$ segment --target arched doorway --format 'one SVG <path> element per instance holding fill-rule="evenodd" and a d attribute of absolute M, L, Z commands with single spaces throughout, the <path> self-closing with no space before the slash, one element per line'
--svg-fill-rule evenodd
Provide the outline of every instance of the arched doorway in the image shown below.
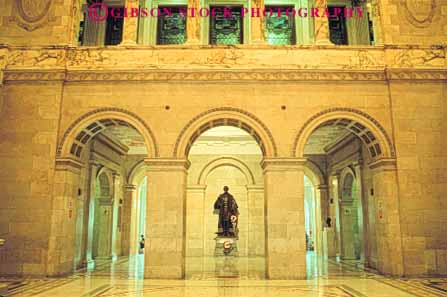
<path fill-rule="evenodd" d="M 92 208 L 88 211 L 92 213 L 93 221 L 92 259 L 109 259 L 112 255 L 112 236 L 113 230 L 112 226 L 113 222 L 113 195 L 112 197 L 113 190 L 111 187 L 111 177 L 104 171 L 98 175 L 94 200 L 95 201 L 91 204 Z"/>
<path fill-rule="evenodd" d="M 321 169 L 325 178 L 325 193 L 327 199 L 320 197 L 322 217 L 320 222 L 323 229 L 323 247 L 324 255 L 333 259 L 356 260 L 367 266 L 375 268 L 384 273 L 392 270 L 399 271 L 402 261 L 399 257 L 394 258 L 391 254 L 386 251 L 384 243 L 391 244 L 393 238 L 383 230 L 400 229 L 399 218 L 389 215 L 388 220 L 384 220 L 383 214 L 378 208 L 384 209 L 385 203 L 391 212 L 396 208 L 397 204 L 391 201 L 396 198 L 390 195 L 397 190 L 396 174 L 393 168 L 394 149 L 384 129 L 378 122 L 368 115 L 351 109 L 336 108 L 327 111 L 323 111 L 309 119 L 298 133 L 295 143 L 293 152 L 295 156 L 304 158 L 310 161 Z M 393 266 L 385 263 L 389 261 L 397 264 Z M 398 250 L 402 247 L 397 245 Z"/>
<path fill-rule="evenodd" d="M 208 129 L 198 136 L 192 144 L 188 153 L 188 158 L 191 163 L 188 173 L 187 200 L 186 209 L 186 278 L 190 279 L 208 277 L 260 277 L 265 277 L 265 237 L 263 175 L 260 163 L 263 158 L 262 151 L 257 141 L 243 129 L 225 125 Z M 216 240 L 218 228 L 218 217 L 213 211 L 214 203 L 218 195 L 222 193 L 224 186 L 228 186 L 230 192 L 236 199 L 239 211 L 237 248 L 236 257 L 221 257 L 216 250 Z"/>
<path fill-rule="evenodd" d="M 56 193 L 57 197 L 67 195 L 66 199 L 69 205 L 68 220 L 63 221 L 66 232 L 62 237 L 66 237 L 63 245 L 64 253 L 69 260 L 72 254 L 74 266 L 78 268 L 85 266 L 92 268 L 100 261 L 114 259 L 129 255 L 130 213 L 133 195 L 129 195 L 135 187 L 128 184 L 127 176 L 134 166 L 149 156 L 157 155 L 157 148 L 152 134 L 147 125 L 141 119 L 129 112 L 116 109 L 101 109 L 84 115 L 74 122 L 63 135 L 58 151 L 56 179 L 62 181 L 59 188 L 63 193 Z M 53 226 L 56 230 L 60 226 Z"/>
<path fill-rule="evenodd" d="M 360 199 L 356 180 L 352 172 L 348 172 L 343 176 L 342 174 L 341 186 L 342 184 L 341 193 L 341 199 L 339 199 L 339 211 L 338 216 L 340 223 L 340 239 L 341 248 L 340 255 L 342 259 L 353 260 L 359 260 L 364 256 L 363 243 L 363 217 L 361 199 Z"/>

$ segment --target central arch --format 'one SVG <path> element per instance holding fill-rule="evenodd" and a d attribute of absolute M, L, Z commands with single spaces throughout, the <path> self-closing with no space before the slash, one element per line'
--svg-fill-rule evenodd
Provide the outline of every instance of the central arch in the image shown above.
<path fill-rule="evenodd" d="M 253 174 L 248 166 L 238 159 L 233 157 L 225 156 L 226 157 L 221 157 L 213 160 L 203 167 L 199 175 L 198 179 L 197 184 L 201 185 L 205 184 L 208 176 L 212 171 L 219 167 L 224 166 L 231 166 L 237 169 L 243 173 L 246 178 L 247 182 L 251 185 L 255 185 L 255 179 Z"/>
<path fill-rule="evenodd" d="M 266 126 L 255 116 L 250 113 L 236 108 L 224 107 L 222 108 L 215 108 L 202 113 L 193 118 L 183 129 L 177 139 L 174 149 L 173 156 L 177 158 L 183 158 L 187 157 L 190 149 L 195 140 L 204 132 L 212 128 L 222 126 L 231 126 L 241 128 L 250 134 L 259 144 L 264 157 L 277 157 L 277 149 L 272 135 Z"/>

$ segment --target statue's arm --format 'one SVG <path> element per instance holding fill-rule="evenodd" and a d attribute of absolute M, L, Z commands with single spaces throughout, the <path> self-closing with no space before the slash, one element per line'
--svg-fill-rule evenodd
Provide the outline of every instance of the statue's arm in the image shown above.
<path fill-rule="evenodd" d="M 220 200 L 219 198 L 221 197 L 218 197 L 214 204 L 214 209 L 220 209 L 221 205 Z"/>

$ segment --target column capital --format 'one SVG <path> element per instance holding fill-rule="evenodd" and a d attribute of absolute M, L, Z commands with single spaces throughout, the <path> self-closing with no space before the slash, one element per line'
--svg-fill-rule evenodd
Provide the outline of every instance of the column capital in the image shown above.
<path fill-rule="evenodd" d="M 308 159 L 302 158 L 264 158 L 261 162 L 261 166 L 264 171 L 269 170 L 273 170 L 284 171 L 288 170 L 297 169 L 304 167 L 307 160 Z"/>
<path fill-rule="evenodd" d="M 360 159 L 358 160 L 354 162 L 353 162 L 352 166 L 355 168 L 358 167 L 362 167 L 364 163 L 363 159 Z"/>
<path fill-rule="evenodd" d="M 124 186 L 124 191 L 127 192 L 132 192 L 136 190 L 137 188 L 137 186 L 133 184 L 127 184 L 125 185 Z"/>
<path fill-rule="evenodd" d="M 397 169 L 397 164 L 396 159 L 392 158 L 383 158 L 372 162 L 368 164 L 370 169 L 376 171 L 396 171 Z"/>
<path fill-rule="evenodd" d="M 69 158 L 58 158 L 57 157 L 55 166 L 56 170 L 62 171 L 64 170 L 71 171 L 75 173 L 79 173 L 80 171 L 84 166 L 82 163 L 76 160 Z"/>
<path fill-rule="evenodd" d="M 143 160 L 145 161 L 144 162 L 147 166 L 147 171 L 162 171 L 183 170 L 188 170 L 190 166 L 190 161 L 186 159 L 168 158 L 147 158 Z"/>
<path fill-rule="evenodd" d="M 248 185 L 246 186 L 247 190 L 247 191 L 251 192 L 260 191 L 264 191 L 264 186 L 262 185 Z"/>
<path fill-rule="evenodd" d="M 321 184 L 317 186 L 317 189 L 320 190 L 326 190 L 326 192 L 329 188 L 330 187 L 326 184 Z"/>
<path fill-rule="evenodd" d="M 207 186 L 208 185 L 200 184 L 197 184 L 193 185 L 188 185 L 187 187 L 187 191 L 196 192 L 204 192 L 206 190 Z"/>

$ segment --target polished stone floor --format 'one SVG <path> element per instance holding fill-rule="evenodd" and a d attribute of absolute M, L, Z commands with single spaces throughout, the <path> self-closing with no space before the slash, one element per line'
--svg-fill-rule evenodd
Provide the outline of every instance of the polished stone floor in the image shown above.
<path fill-rule="evenodd" d="M 227 296 L 262 297 L 266 296 L 285 297 L 293 296 L 344 297 L 359 297 L 363 296 L 374 297 L 404 297 L 408 296 L 431 297 L 447 296 L 447 278 L 435 278 L 407 279 L 387 278 L 377 274 L 372 270 L 364 269 L 360 263 L 354 261 L 318 260 L 313 254 L 309 254 L 307 259 L 308 265 L 308 279 L 296 281 L 280 281 L 266 280 L 264 270 L 265 264 L 263 258 L 231 257 L 217 258 L 188 258 L 186 262 L 186 280 L 149 280 L 143 279 L 143 259 L 141 255 L 127 259 L 122 259 L 114 262 L 106 261 L 98 263 L 95 269 L 81 270 L 68 277 L 62 278 L 26 279 L 0 278 L 0 284 L 9 286 L 5 296 L 81 296 L 114 297 L 118 296 L 127 297 L 133 296 L 170 297 L 198 297 Z"/>

